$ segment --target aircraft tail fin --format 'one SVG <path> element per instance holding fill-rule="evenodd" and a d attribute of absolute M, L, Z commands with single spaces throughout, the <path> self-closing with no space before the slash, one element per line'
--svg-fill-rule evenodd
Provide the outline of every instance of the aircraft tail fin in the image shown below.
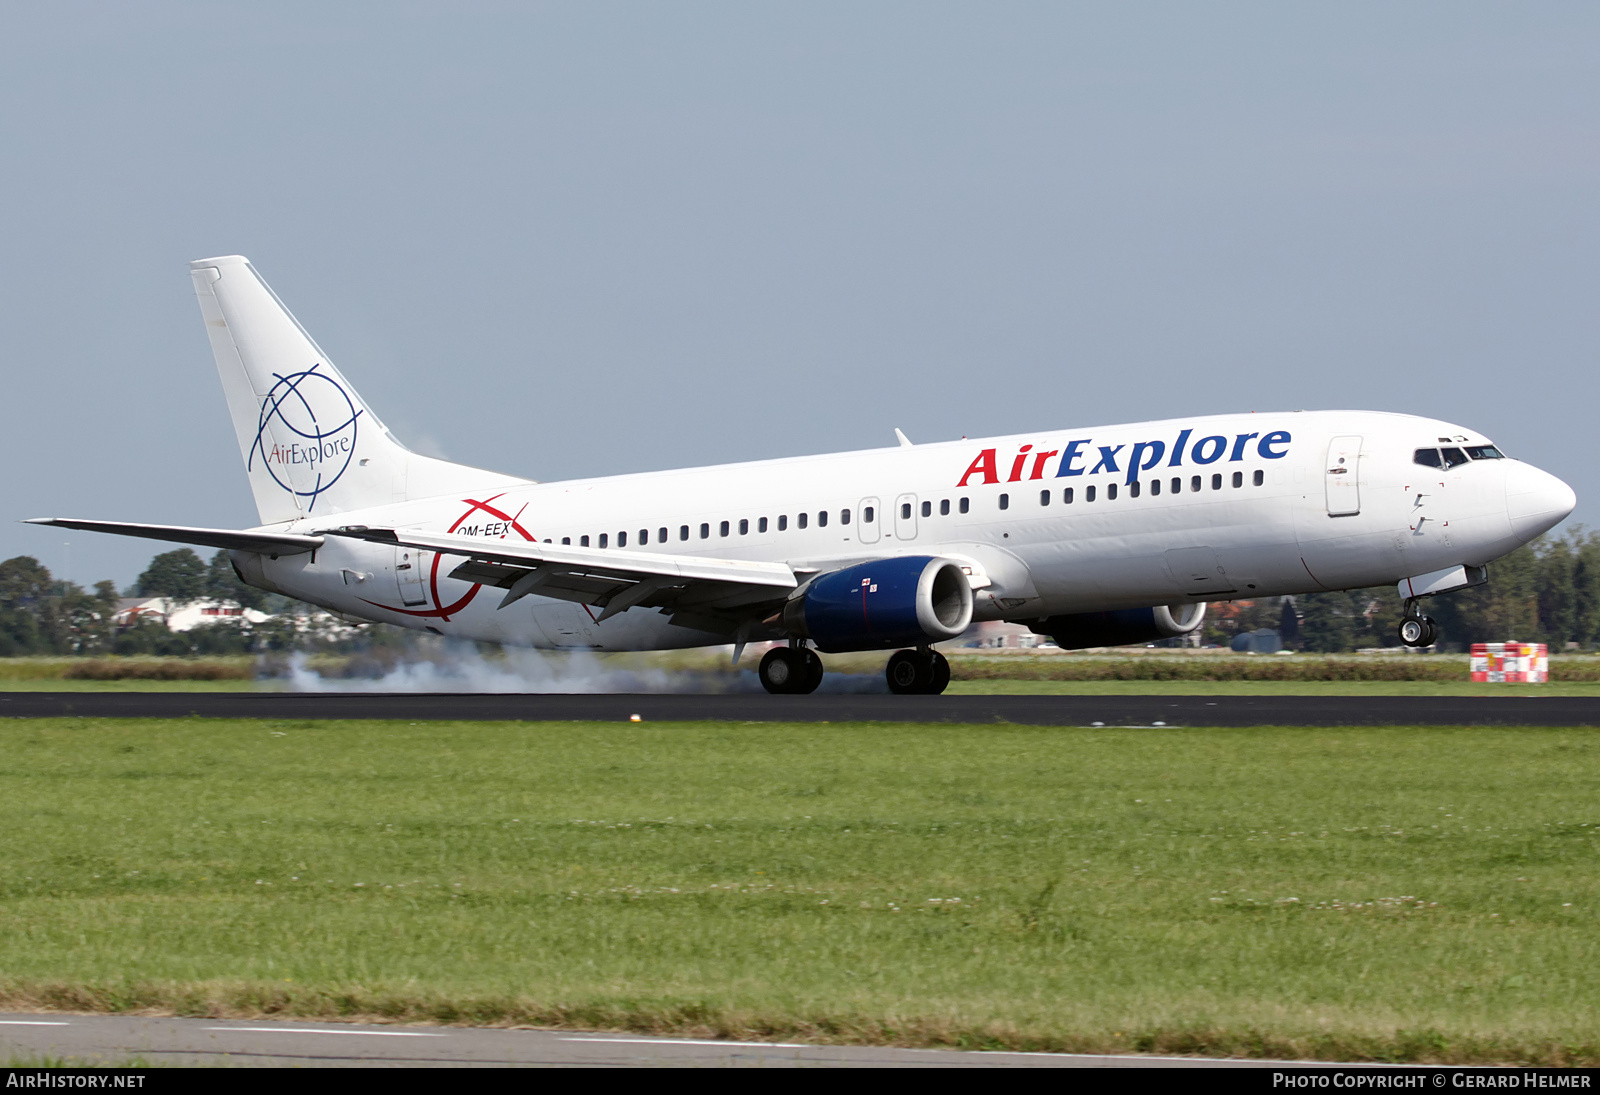
<path fill-rule="evenodd" d="M 191 261 L 191 273 L 261 520 L 265 525 L 449 493 L 513 485 L 525 480 L 422 456 L 405 448 L 390 433 L 242 255 Z"/>

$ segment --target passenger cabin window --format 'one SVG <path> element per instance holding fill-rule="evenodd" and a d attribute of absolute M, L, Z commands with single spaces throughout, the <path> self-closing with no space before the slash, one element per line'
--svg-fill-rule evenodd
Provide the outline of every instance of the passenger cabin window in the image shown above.
<path fill-rule="evenodd" d="M 1415 449 L 1414 462 L 1419 465 L 1438 468 L 1443 466 L 1438 449 Z"/>
<path fill-rule="evenodd" d="M 999 510 L 1007 510 L 1009 506 L 1009 493 L 1003 493 L 999 495 Z"/>
<path fill-rule="evenodd" d="M 1141 482 L 1136 480 L 1129 485 L 1130 496 L 1136 498 L 1140 496 L 1141 490 Z"/>
<path fill-rule="evenodd" d="M 788 520 L 787 515 L 780 515 L 777 524 L 778 531 L 786 531 L 788 526 Z"/>
<path fill-rule="evenodd" d="M 1202 476 L 1196 475 L 1191 477 L 1191 483 L 1190 488 L 1191 492 L 1199 492 L 1202 488 Z"/>
<path fill-rule="evenodd" d="M 828 516 L 827 511 L 819 511 L 818 516 L 818 527 L 826 527 L 828 523 Z"/>
<path fill-rule="evenodd" d="M 599 534 L 598 541 L 598 547 L 605 550 L 608 546 L 608 534 Z"/>
<path fill-rule="evenodd" d="M 1042 490 L 1040 493 L 1040 506 L 1048 506 L 1051 501 L 1051 492 L 1048 490 Z"/>
<path fill-rule="evenodd" d="M 708 539 L 710 535 L 710 527 L 709 523 L 702 523 L 700 527 L 700 539 Z"/>
<path fill-rule="evenodd" d="M 570 546 L 571 542 L 571 537 L 563 537 L 560 542 L 564 545 Z"/>
<path fill-rule="evenodd" d="M 617 538 L 617 545 L 619 548 L 627 546 L 627 533 L 624 531 L 619 531 Z"/>
<path fill-rule="evenodd" d="M 1150 491 L 1153 496 L 1158 496 L 1161 492 L 1162 484 L 1159 479 L 1155 479 L 1150 482 Z"/>
<path fill-rule="evenodd" d="M 950 503 L 948 499 L 943 499 L 940 503 L 940 516 L 948 516 L 950 512 Z"/>
<path fill-rule="evenodd" d="M 901 519 L 908 520 L 911 516 L 911 503 L 902 503 L 901 508 Z"/>
<path fill-rule="evenodd" d="M 969 499 L 963 496 L 959 501 L 959 509 L 960 513 L 965 514 L 969 512 Z"/>
<path fill-rule="evenodd" d="M 1264 471 L 1259 469 L 1253 473 L 1253 485 L 1258 487 L 1264 485 Z"/>
<path fill-rule="evenodd" d="M 730 533 L 730 523 L 724 519 L 719 526 L 719 533 L 721 537 L 727 537 Z"/>
<path fill-rule="evenodd" d="M 758 519 L 758 533 L 766 533 L 768 530 L 768 517 L 762 517 Z"/>
<path fill-rule="evenodd" d="M 1074 488 L 1069 487 L 1063 489 L 1063 504 L 1072 504 L 1074 500 Z"/>
<path fill-rule="evenodd" d="M 1236 471 L 1232 473 L 1232 486 L 1235 488 L 1241 488 L 1243 485 L 1243 475 L 1242 471 Z"/>
<path fill-rule="evenodd" d="M 590 538 L 587 534 L 580 537 L 580 546 L 585 547 L 590 547 Z"/>
<path fill-rule="evenodd" d="M 925 518 L 930 517 L 932 513 L 932 505 L 931 501 L 923 501 L 921 504 L 921 516 Z"/>
<path fill-rule="evenodd" d="M 862 518 L 865 523 L 872 523 L 875 519 L 875 507 L 868 506 L 864 508 Z"/>
<path fill-rule="evenodd" d="M 1096 486 L 1090 485 L 1085 488 L 1085 501 L 1092 504 L 1096 499 Z"/>
<path fill-rule="evenodd" d="M 679 532 L 679 537 L 680 541 L 688 541 L 690 534 L 690 527 L 687 525 L 681 525 Z"/>
<path fill-rule="evenodd" d="M 1174 494 L 1181 493 L 1182 487 L 1182 481 L 1181 477 L 1172 477 L 1170 485 L 1170 491 Z"/>
<path fill-rule="evenodd" d="M 851 518 L 851 511 L 847 508 L 841 510 L 840 519 L 840 523 L 843 525 L 849 525 Z"/>
<path fill-rule="evenodd" d="M 749 534 L 749 523 L 748 519 L 740 519 L 739 524 L 739 533 L 741 536 Z"/>
<path fill-rule="evenodd" d="M 1114 483 L 1107 484 L 1107 500 L 1115 500 L 1118 496 L 1118 484 Z"/>
<path fill-rule="evenodd" d="M 1213 490 L 1220 490 L 1222 487 L 1223 479 L 1222 474 L 1219 473 L 1213 474 L 1211 486 Z"/>
<path fill-rule="evenodd" d="M 803 512 L 797 515 L 797 526 L 799 529 L 803 529 L 807 528 L 808 522 L 808 514 Z"/>

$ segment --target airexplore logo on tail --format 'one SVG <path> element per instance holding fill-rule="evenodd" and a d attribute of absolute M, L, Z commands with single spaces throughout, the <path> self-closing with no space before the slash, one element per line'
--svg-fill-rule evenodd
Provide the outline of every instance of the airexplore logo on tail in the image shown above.
<path fill-rule="evenodd" d="M 354 457 L 360 412 L 341 384 L 319 371 L 320 363 L 302 372 L 276 375 L 278 379 L 262 401 L 257 435 L 246 466 L 252 471 L 258 454 L 266 471 L 281 488 L 295 496 L 311 499 L 306 511 L 313 509 L 317 497 L 338 482 Z"/>

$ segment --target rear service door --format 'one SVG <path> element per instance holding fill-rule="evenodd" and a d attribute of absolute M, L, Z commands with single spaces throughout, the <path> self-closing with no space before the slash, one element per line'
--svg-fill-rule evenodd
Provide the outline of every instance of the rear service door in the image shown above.
<path fill-rule="evenodd" d="M 1326 504 L 1328 515 L 1332 517 L 1356 515 L 1360 513 L 1360 495 L 1359 491 L 1361 436 L 1340 436 L 1332 439 L 1329 446 L 1325 467 Z"/>
<path fill-rule="evenodd" d="M 427 579 L 431 553 L 404 547 L 396 547 L 395 572 L 399 596 L 403 605 L 415 606 L 427 603 Z"/>

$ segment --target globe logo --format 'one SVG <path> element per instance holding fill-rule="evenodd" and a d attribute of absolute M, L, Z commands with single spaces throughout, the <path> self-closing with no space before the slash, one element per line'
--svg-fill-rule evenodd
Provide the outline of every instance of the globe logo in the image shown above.
<path fill-rule="evenodd" d="M 339 382 L 319 371 L 321 363 L 301 372 L 280 375 L 262 401 L 257 434 L 246 468 L 253 472 L 257 457 L 277 485 L 295 497 L 310 499 L 307 512 L 314 508 L 317 497 L 337 483 L 353 459 L 356 446 L 358 419 L 362 413 Z"/>

